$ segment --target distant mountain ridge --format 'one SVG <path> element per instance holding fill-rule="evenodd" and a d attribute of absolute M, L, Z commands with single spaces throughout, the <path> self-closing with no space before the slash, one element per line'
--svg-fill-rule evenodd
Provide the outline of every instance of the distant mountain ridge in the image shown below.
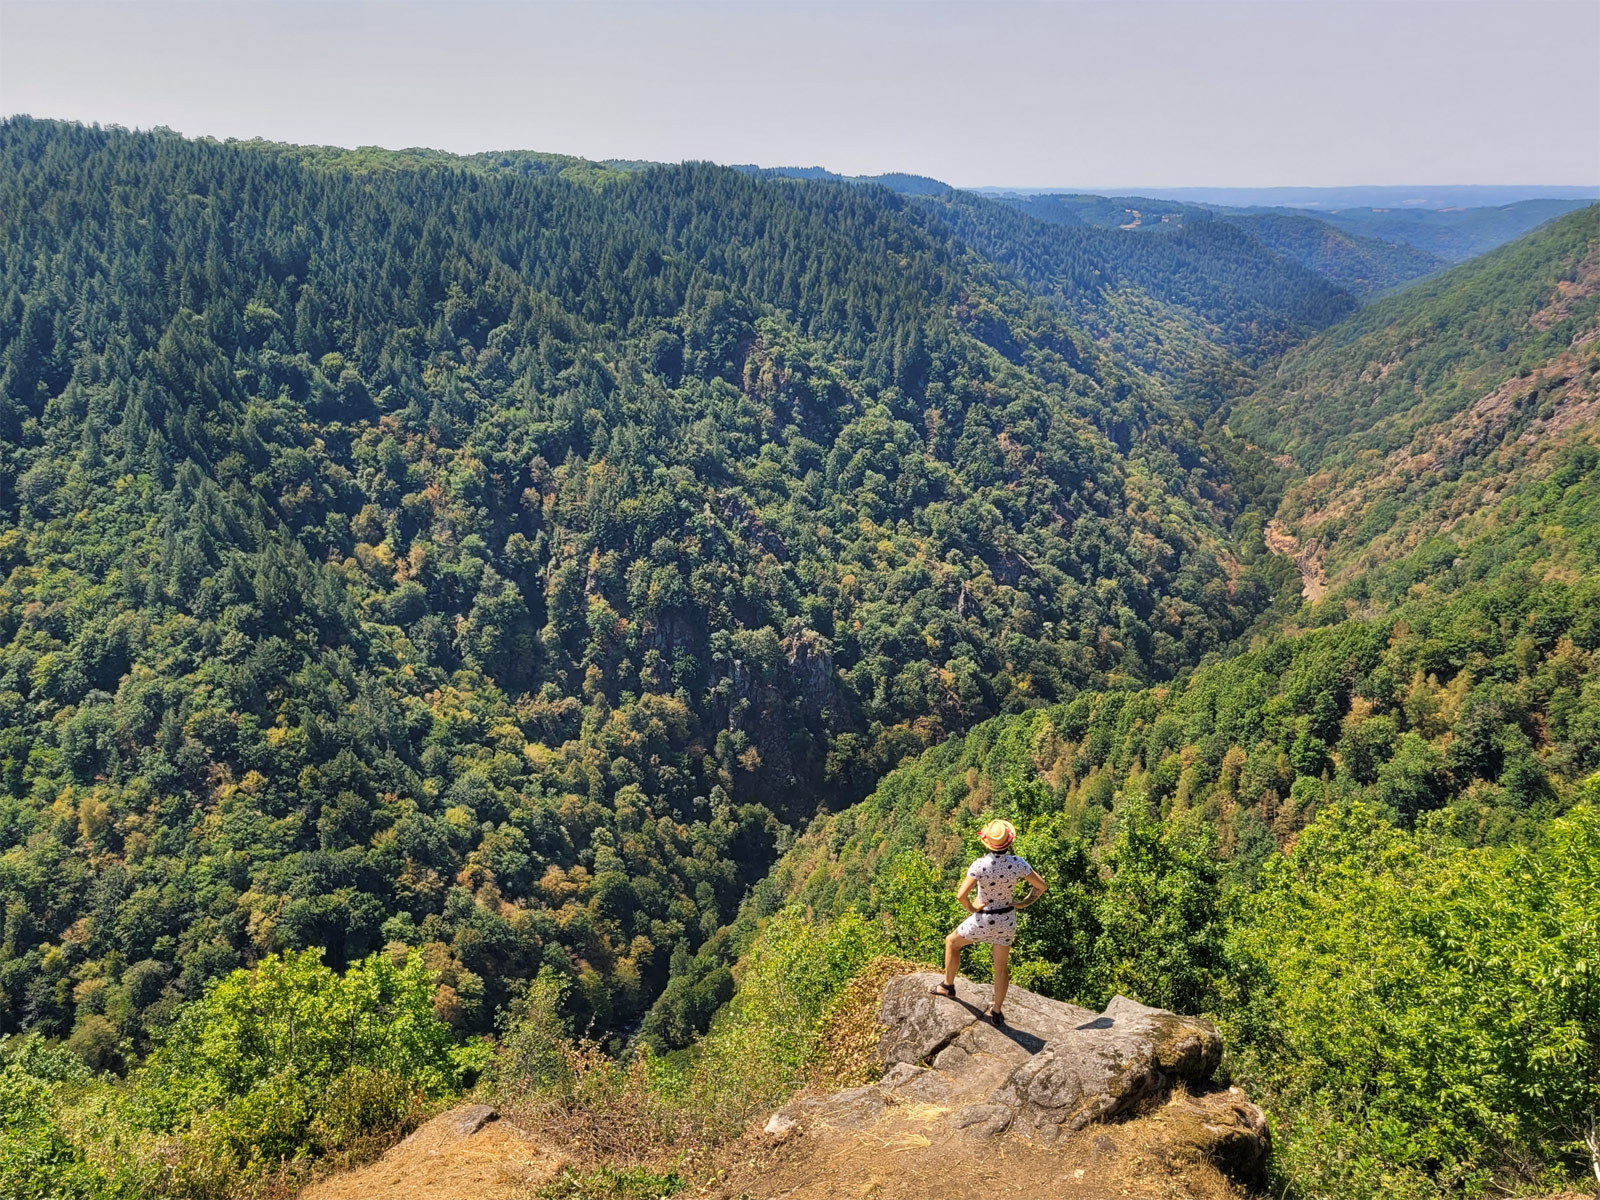
<path fill-rule="evenodd" d="M 876 184 L 903 195 L 937 195 L 954 190 L 951 185 L 930 177 L 913 174 L 895 172 L 865 176 L 849 176 L 836 173 L 821 167 L 782 167 L 766 168 L 751 164 L 735 164 L 730 168 L 746 174 L 771 178 L 790 178 L 855 183 Z"/>
<path fill-rule="evenodd" d="M 1134 195 L 1217 207 L 1240 208 L 1290 208 L 1328 210 L 1368 207 L 1430 209 L 1501 206 L 1526 200 L 1547 198 L 1589 202 L 1600 199 L 1600 186 L 1541 185 L 1404 185 L 1396 186 L 1304 187 L 1191 187 L 1106 189 L 1093 194 Z M 982 187 L 971 189 L 986 194 L 1026 196 L 1049 194 L 1069 194 L 1073 189 L 1030 187 Z"/>
<path fill-rule="evenodd" d="M 900 173 L 848 177 L 820 167 L 762 167 L 741 164 L 733 169 L 761 176 L 879 185 L 906 196 L 925 198 L 964 193 L 1009 204 L 1041 220 L 1062 225 L 1162 232 L 1209 220 L 1225 221 L 1246 231 L 1268 251 L 1299 264 L 1361 297 L 1378 295 L 1494 248 L 1547 221 L 1600 199 L 1600 188 L 1488 186 L 1474 187 L 1374 188 L 1157 189 L 1153 193 L 1117 194 L 1056 192 L 1047 189 L 957 188 L 926 176 Z"/>
<path fill-rule="evenodd" d="M 1551 198 L 1520 200 L 1500 206 L 1456 209 L 1356 207 L 1324 211 L 1279 207 L 1229 207 L 1143 196 L 1050 193 L 996 195 L 996 199 L 1045 220 L 1062 224 L 1163 232 L 1210 220 L 1227 221 L 1247 230 L 1269 248 L 1315 269 L 1360 294 L 1373 294 L 1487 252 L 1550 220 L 1587 206 L 1590 200 Z M 1352 254 L 1365 265 L 1352 269 Z"/>
<path fill-rule="evenodd" d="M 1483 254 L 1549 221 L 1592 204 L 1593 199 L 1525 199 L 1496 207 L 1479 207 L 1456 210 L 1353 208 L 1317 214 L 1320 219 L 1345 230 L 1389 241 L 1406 244 L 1455 264 Z"/>
<path fill-rule="evenodd" d="M 1110 195 L 1055 192 L 1048 189 L 967 189 L 967 193 L 1010 203 L 1043 220 L 1064 224 L 1151 231 L 1211 218 L 1224 219 L 1246 230 L 1269 252 L 1291 260 L 1360 297 L 1376 295 L 1483 252 L 1595 198 L 1582 188 L 1449 187 L 1400 189 L 1157 189 L 1153 195 Z M 390 150 L 379 147 L 300 146 L 254 139 L 228 141 L 229 145 L 273 151 L 319 167 L 357 173 L 438 167 L 595 183 L 663 165 L 641 160 L 590 160 L 570 155 L 530 151 L 493 151 L 462 155 L 425 148 Z M 910 198 L 939 198 L 962 190 L 937 179 L 904 171 L 852 177 L 822 167 L 732 165 L 730 169 L 755 177 L 875 185 Z M 1348 236 L 1331 235 L 1328 225 Z M 157 136 L 179 136 L 159 129 Z"/>

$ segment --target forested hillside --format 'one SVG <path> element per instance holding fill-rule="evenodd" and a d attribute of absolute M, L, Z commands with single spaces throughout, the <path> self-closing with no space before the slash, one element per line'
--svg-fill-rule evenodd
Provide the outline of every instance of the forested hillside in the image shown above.
<path fill-rule="evenodd" d="M 1441 269 L 1447 260 L 1401 242 L 1386 241 L 1306 216 L 1281 213 L 1226 214 L 1218 218 L 1245 231 L 1270 250 L 1309 269 L 1363 298 L 1392 291 Z"/>
<path fill-rule="evenodd" d="M 1213 1012 L 1233 1031 L 1236 1071 L 1278 1110 L 1280 1184 L 1297 1194 L 1327 1196 L 1472 1194 L 1491 1182 L 1522 1187 L 1579 1167 L 1600 1106 L 1600 1010 L 1590 978 L 1600 956 L 1594 876 L 1600 773 L 1600 463 L 1595 324 L 1600 208 L 1590 208 L 1352 318 L 1264 369 L 1259 389 L 1228 412 L 1232 432 L 1280 456 L 1290 486 L 1279 514 L 1328 555 L 1332 594 L 1259 631 L 1256 648 L 1147 689 L 1107 691 L 987 723 L 888 775 L 865 802 L 811 823 L 731 926 L 678 968 L 644 1029 L 663 1048 L 691 1042 L 764 915 L 796 903 L 822 921 L 854 913 L 878 920 L 899 951 L 935 962 L 957 913 L 950 898 L 982 820 L 1003 814 L 1025 831 L 1020 850 L 1057 888 L 1023 924 L 1015 976 L 1023 985 L 1094 1007 L 1117 991 L 1180 1010 Z"/>
<path fill-rule="evenodd" d="M 1358 310 L 1358 301 L 1434 261 L 1271 213 L 1111 229 L 1103 203 L 1078 222 L 906 177 L 843 181 L 824 172 L 219 142 L 21 119 L 0 123 L 0 1027 L 0 1181 L 80 1198 L 250 1195 L 395 1129 L 479 1076 L 511 1092 L 581 1059 L 601 1090 L 646 1086 L 699 1136 L 729 1137 L 803 1081 L 828 1006 L 877 953 L 936 959 L 977 821 L 1007 815 L 1055 890 L 1023 923 L 1017 982 L 1099 1007 L 1114 991 L 1220 1020 L 1231 1062 L 1279 1122 L 1275 1190 L 1304 1197 L 1473 1195 L 1570 1179 L 1600 1118 L 1595 862 L 1600 862 L 1600 206 Z M 623 1042 L 658 1053 L 614 1064 L 580 1036 Z"/>
<path fill-rule="evenodd" d="M 1533 199 L 1492 206 L 1441 209 L 1413 208 L 1394 209 L 1353 207 L 1318 213 L 1318 218 L 1349 232 L 1409 246 L 1456 264 L 1485 253 L 1560 216 L 1591 205 L 1592 199 Z"/>
<path fill-rule="evenodd" d="M 1254 212 L 1218 208 L 1143 197 L 1107 197 L 1091 195 L 1048 194 L 1004 197 L 1001 201 L 1041 220 L 1061 225 L 1171 233 L 1213 222 L 1229 224 L 1249 235 L 1264 251 L 1301 266 L 1359 297 L 1383 292 L 1440 269 L 1446 260 L 1401 241 L 1362 235 L 1359 225 L 1340 228 L 1317 216 L 1283 212 Z"/>
<path fill-rule="evenodd" d="M 920 199 L 919 204 L 980 252 L 1075 311 L 1076 317 L 1143 366 L 1176 378 L 1202 362 L 1191 347 L 1197 326 L 1204 338 L 1246 361 L 1257 362 L 1348 314 L 1355 306 L 1350 293 L 1294 262 L 1279 257 L 1233 227 L 1211 221 L 1180 229 L 1169 237 L 1151 237 L 1121 229 L 1076 228 L 1037 219 L 1006 204 L 961 191 Z M 1116 302 L 1107 304 L 1102 293 L 1109 287 Z"/>
<path fill-rule="evenodd" d="M 860 797 L 888 766 L 989 716 L 1112 683 L 1162 680 L 1228 643 L 1270 603 L 1284 575 L 1276 560 L 1240 561 L 1226 540 L 1236 505 L 1199 434 L 1157 383 L 925 211 L 880 188 L 759 178 L 708 166 L 609 170 L 541 156 L 489 161 L 202 142 L 14 119 L 0 129 L 0 515 L 0 893 L 0 1026 L 137 1047 L 210 978 L 277 948 L 323 947 L 336 967 L 396 940 L 418 946 L 442 980 L 441 1009 L 460 1029 L 486 1029 L 510 982 L 547 963 L 572 978 L 575 1011 L 605 1030 L 651 1001 L 680 942 L 691 948 L 725 921 L 777 852 L 782 825 Z M 1212 355 L 1225 354 L 1193 312 L 1227 307 L 1215 286 L 1246 291 L 1262 326 L 1302 330 L 1349 307 L 1344 295 L 1293 271 L 1261 288 L 1240 260 L 1205 257 L 1160 320 Z M 1074 285 L 1079 310 L 1124 306 L 1122 276 L 1085 274 Z M 1097 240 L 1103 265 L 1128 249 L 1128 278 L 1163 269 L 1141 239 Z M 1219 281 L 1200 268 L 1218 260 L 1242 273 Z M 1240 325 L 1225 340 L 1254 354 Z"/>
<path fill-rule="evenodd" d="M 1230 430 L 1292 466 L 1290 485 L 1277 515 L 1299 542 L 1304 565 L 1320 584 L 1343 588 L 1352 611 L 1376 598 L 1388 604 L 1444 572 L 1454 586 L 1519 561 L 1540 577 L 1561 572 L 1580 574 L 1594 566 L 1593 517 L 1569 486 L 1592 476 L 1600 405 L 1600 205 L 1561 218 L 1507 247 L 1380 303 L 1284 357 L 1225 413 Z"/>

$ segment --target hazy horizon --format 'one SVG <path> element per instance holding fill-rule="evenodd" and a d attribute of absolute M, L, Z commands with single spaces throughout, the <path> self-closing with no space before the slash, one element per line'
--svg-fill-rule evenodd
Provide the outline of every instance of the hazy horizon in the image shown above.
<path fill-rule="evenodd" d="M 1600 6 L 1583 0 L 1398 2 L 994 3 L 660 3 L 302 2 L 261 4 L 0 0 L 0 111 L 143 128 L 168 126 L 187 135 L 472 152 L 521 148 L 590 158 L 820 166 L 847 175 L 911 172 L 959 186 L 1149 194 L 1177 188 L 1529 186 L 1600 187 L 1600 80 L 1593 70 Z M 1418 179 L 1471 181 L 1419 186 Z"/>
<path fill-rule="evenodd" d="M 1523 183 L 1423 183 L 1414 181 L 1394 184 L 1357 183 L 1304 185 L 1290 183 L 1239 185 L 1225 182 L 1086 186 L 1071 184 L 995 183 L 951 186 L 982 193 L 1025 195 L 1074 194 L 1171 199 L 1176 200 L 1207 193 L 1313 193 L 1491 191 L 1517 193 L 1516 198 L 1483 203 L 1515 203 L 1517 199 L 1600 199 L 1600 185 Z M 656 162 L 671 166 L 667 160 L 600 158 L 537 146 L 506 146 L 480 151 L 460 151 L 420 144 L 284 142 L 288 144 L 343 150 L 375 149 L 399 152 L 427 152 L 466 155 L 481 154 L 548 153 L 595 162 Z M 186 138 L 210 138 L 225 142 L 280 141 L 261 137 L 199 133 L 163 126 L 125 126 L 118 122 L 92 121 L 27 112 L 0 112 L 0 120 L 19 118 L 66 121 L 107 128 L 127 128 L 134 132 L 152 132 L 161 128 Z M 843 176 L 825 163 L 735 163 L 708 159 L 676 161 L 705 161 L 732 168 L 753 168 L 765 171 L 820 170 Z M 848 177 L 855 178 L 901 175 L 937 179 L 891 166 Z M 1287 207 L 1312 205 L 1284 200 L 1278 203 Z M 1423 201 L 1412 201 L 1414 207 L 1429 207 Z M 1226 203 L 1196 199 L 1197 203 Z M 1395 207 L 1406 203 L 1396 198 Z"/>

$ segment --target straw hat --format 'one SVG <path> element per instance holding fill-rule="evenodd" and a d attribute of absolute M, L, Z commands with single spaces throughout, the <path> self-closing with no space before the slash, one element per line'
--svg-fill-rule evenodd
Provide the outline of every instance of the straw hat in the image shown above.
<path fill-rule="evenodd" d="M 979 840 L 988 848 L 993 851 L 1003 850 L 1013 842 L 1017 834 L 1011 823 L 1002 819 L 997 819 L 987 823 L 979 833 Z"/>

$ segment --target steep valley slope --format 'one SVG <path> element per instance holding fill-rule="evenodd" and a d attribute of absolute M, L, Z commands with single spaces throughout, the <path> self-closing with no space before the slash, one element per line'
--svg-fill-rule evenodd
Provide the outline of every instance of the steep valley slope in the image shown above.
<path fill-rule="evenodd" d="M 269 952 L 317 946 L 339 967 L 393 942 L 420 946 L 443 981 L 439 1010 L 461 1032 L 488 1030 L 513 981 L 548 966 L 571 980 L 579 1020 L 597 1031 L 622 1028 L 654 999 L 676 947 L 698 948 L 776 858 L 784 825 L 861 795 L 892 764 L 988 717 L 1114 682 L 1163 680 L 1231 642 L 1275 599 L 1283 572 L 1233 541 L 1234 498 L 1208 438 L 1176 404 L 1162 356 L 1127 347 L 1180 346 L 1182 362 L 1251 359 L 1350 310 L 1345 292 L 1242 241 L 1059 235 L 1038 263 L 992 228 L 873 187 L 748 176 L 719 168 L 228 144 L 17 119 L 0 126 L 0 896 L 0 1029 L 87 1039 L 109 1063 L 135 1053 L 210 981 Z"/>
<path fill-rule="evenodd" d="M 1589 473 L 1600 419 L 1600 205 L 1571 214 L 1503 249 L 1377 305 L 1286 356 L 1267 373 L 1259 390 L 1233 404 L 1226 416 L 1232 431 L 1294 464 L 1277 517 L 1322 574 L 1356 606 L 1370 598 L 1388 604 L 1451 564 L 1468 577 L 1483 570 L 1459 561 L 1493 546 L 1494 555 L 1538 558 L 1541 572 L 1583 573 L 1593 559 L 1579 532 L 1586 523 L 1544 521 L 1537 547 L 1530 542 L 1529 518 L 1556 494 Z"/>
<path fill-rule="evenodd" d="M 1456 1015 L 1520 970 L 1507 955 L 1552 953 L 1556 928 L 1589 930 L 1591 917 L 1553 914 L 1593 883 L 1594 850 L 1561 849 L 1565 829 L 1594 828 L 1600 752 L 1600 435 L 1596 398 L 1600 207 L 1590 207 L 1347 320 L 1275 362 L 1225 413 L 1231 434 L 1278 460 L 1276 539 L 1287 548 L 1298 534 L 1311 601 L 1258 628 L 1250 648 L 1152 687 L 1101 691 L 984 723 L 888 774 L 866 800 L 814 821 L 755 892 L 738 919 L 681 966 L 644 1027 L 662 1045 L 680 1044 L 710 1015 L 696 1002 L 774 913 L 796 904 L 818 921 L 862 914 L 880 922 L 898 951 L 933 963 L 957 914 L 948 892 L 974 851 L 973 830 L 996 814 L 1018 823 L 1020 852 L 1058 886 L 1019 934 L 1012 977 L 1047 994 L 1095 1006 L 1117 989 L 1184 1011 L 1222 1013 L 1247 1043 L 1234 1061 L 1279 1113 L 1284 1184 L 1355 1195 L 1368 1188 L 1339 1156 L 1359 1145 L 1390 1187 L 1433 1196 L 1441 1168 L 1416 1164 L 1391 1136 L 1445 1137 L 1510 1187 L 1526 1159 L 1504 1158 L 1488 1125 L 1471 1132 L 1432 1091 L 1442 1039 L 1521 1071 L 1541 1034 L 1525 1008 L 1558 978 L 1531 967 L 1502 1024 L 1478 1027 Z M 1509 1089 L 1481 1102 L 1540 1155 L 1559 1155 L 1556 1112 L 1543 1092 Z M 1594 1040 L 1600 1014 L 1579 993 L 1546 1011 L 1552 1037 Z M 1508 884 L 1531 925 L 1490 932 L 1481 905 Z M 1595 950 L 1585 931 L 1567 945 L 1580 980 Z M 1451 1001 L 1395 975 L 1437 979 Z M 1395 1083 L 1395 1063 L 1410 1062 L 1417 1090 Z M 1594 1059 L 1568 1059 L 1580 1076 Z"/>

